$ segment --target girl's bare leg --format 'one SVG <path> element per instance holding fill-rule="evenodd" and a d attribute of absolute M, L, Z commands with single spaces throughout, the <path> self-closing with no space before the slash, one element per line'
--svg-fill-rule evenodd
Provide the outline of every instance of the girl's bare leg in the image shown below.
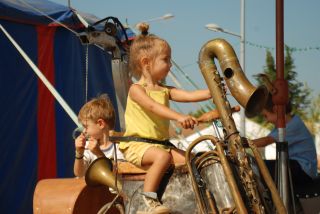
<path fill-rule="evenodd" d="M 155 192 L 157 191 L 162 178 L 164 174 L 170 165 L 172 161 L 172 159 L 171 154 L 166 151 L 159 148 L 154 147 L 150 147 L 145 153 L 142 160 L 142 165 L 150 165 L 150 166 L 146 174 L 145 180 L 144 183 L 144 192 Z"/>
<path fill-rule="evenodd" d="M 172 158 L 173 163 L 176 164 L 185 164 L 185 151 L 178 149 L 171 149 L 170 151 Z"/>

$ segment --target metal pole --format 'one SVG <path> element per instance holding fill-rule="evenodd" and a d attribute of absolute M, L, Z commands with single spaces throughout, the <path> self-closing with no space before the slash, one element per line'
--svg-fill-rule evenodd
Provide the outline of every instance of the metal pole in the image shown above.
<path fill-rule="evenodd" d="M 287 174 L 288 168 L 287 163 L 288 161 L 287 146 L 285 146 L 285 116 L 284 105 L 275 97 L 281 93 L 278 89 L 277 93 L 273 98 L 273 102 L 277 107 L 277 127 L 278 131 L 277 152 L 277 185 L 280 195 L 283 200 L 285 206 L 288 211 L 289 205 L 289 201 L 288 180 L 288 172 Z M 277 19 L 276 26 L 276 78 L 275 87 L 281 86 L 284 80 L 284 46 L 283 23 L 283 0 L 276 0 L 276 21 Z"/>
<path fill-rule="evenodd" d="M 242 68 L 242 69 L 245 73 L 246 68 L 245 70 L 245 0 L 241 0 L 240 11 L 240 64 Z M 240 135 L 244 137 L 246 137 L 246 126 L 245 109 L 243 108 L 241 108 L 240 115 Z"/>
<path fill-rule="evenodd" d="M 276 89 L 276 93 L 272 97 L 273 102 L 276 107 L 277 115 L 277 121 L 278 137 L 276 150 L 277 154 L 276 167 L 277 170 L 276 175 L 277 186 L 281 197 L 288 212 L 291 213 L 291 208 L 295 214 L 294 202 L 294 198 L 290 198 L 292 189 L 291 191 L 290 187 L 292 182 L 289 173 L 288 160 L 289 162 L 288 153 L 288 142 L 285 141 L 285 132 L 286 128 L 285 113 L 285 107 L 288 101 L 288 83 L 284 76 L 284 10 L 284 4 L 283 0 L 276 0 L 276 79 L 274 85 Z"/>

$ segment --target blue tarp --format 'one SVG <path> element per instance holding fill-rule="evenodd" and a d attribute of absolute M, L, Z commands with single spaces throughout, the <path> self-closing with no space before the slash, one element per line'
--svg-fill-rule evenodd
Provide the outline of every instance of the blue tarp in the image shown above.
<path fill-rule="evenodd" d="M 45 0 L 1 0 L 0 5 L 0 18 L 21 23 L 36 25 L 49 25 L 55 22 L 46 16 L 48 16 L 65 24 L 69 26 L 74 27 L 79 26 L 80 23 L 70 8 Z"/>
<path fill-rule="evenodd" d="M 71 132 L 77 127 L 60 105 L 47 90 L 34 72 L 4 34 L 0 30 L 0 98 L 1 102 L 0 109 L 1 114 L 0 121 L 1 126 L 0 133 L 0 147 L 2 152 L 0 166 L 0 213 L 32 213 L 33 193 L 38 179 L 58 177 L 73 177 L 74 145 Z M 86 48 L 75 35 L 66 28 L 55 25 L 47 16 L 54 18 L 74 29 L 81 29 L 81 25 L 71 10 L 67 7 L 44 0 L 28 0 L 24 1 L 12 0 L 0 0 L 0 23 L 16 41 L 36 65 L 40 66 L 44 73 L 71 108 L 76 114 L 85 102 L 85 94 L 86 72 L 85 68 Z M 108 93 L 116 108 L 116 101 L 111 69 L 111 56 L 96 46 L 90 44 L 89 48 L 88 91 L 88 99 L 103 93 Z"/>

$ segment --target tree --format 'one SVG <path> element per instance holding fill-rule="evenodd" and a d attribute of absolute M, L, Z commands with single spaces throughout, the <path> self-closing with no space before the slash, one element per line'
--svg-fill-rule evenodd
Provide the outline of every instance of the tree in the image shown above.
<path fill-rule="evenodd" d="M 316 98 L 313 100 L 309 109 L 307 121 L 306 119 L 305 123 L 306 121 L 306 125 L 311 133 L 314 135 L 319 132 L 320 113 L 320 108 L 319 110 L 320 102 L 320 94 L 318 94 Z"/>
<path fill-rule="evenodd" d="M 292 49 L 285 45 L 284 76 L 288 82 L 289 92 L 289 100 L 291 101 L 293 108 L 293 113 L 299 115 L 302 119 L 306 119 L 308 112 L 307 112 L 309 105 L 310 107 L 311 99 L 310 101 L 311 90 L 308 86 L 297 80 L 297 73 L 295 69 L 294 61 L 292 57 Z M 267 49 L 266 58 L 266 64 L 264 67 L 264 72 L 273 82 L 276 78 L 276 68 L 274 59 L 270 51 Z M 264 84 L 260 78 L 256 77 L 256 79 L 260 86 Z M 254 119 L 258 122 L 261 122 L 261 117 Z"/>

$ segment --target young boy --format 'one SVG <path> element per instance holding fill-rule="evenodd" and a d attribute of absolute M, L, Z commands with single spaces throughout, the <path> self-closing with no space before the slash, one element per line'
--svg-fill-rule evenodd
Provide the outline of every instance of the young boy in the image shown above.
<path fill-rule="evenodd" d="M 115 123 L 115 112 L 112 104 L 109 98 L 106 94 L 103 94 L 98 97 L 93 99 L 85 104 L 80 110 L 78 117 L 79 121 L 83 125 L 84 129 L 82 133 L 75 139 L 75 146 L 76 150 L 74 166 L 74 172 L 75 176 L 80 177 L 84 176 L 90 164 L 96 159 L 101 157 L 114 158 L 114 147 L 113 143 L 109 139 L 109 131 L 114 129 Z M 122 153 L 116 148 L 117 154 L 117 159 L 124 159 Z"/>
<path fill-rule="evenodd" d="M 286 107 L 286 129 L 285 138 L 288 143 L 288 150 L 289 162 L 292 178 L 293 184 L 302 184 L 306 182 L 310 181 L 317 176 L 317 159 L 315 145 L 313 138 L 304 123 L 299 116 L 291 113 L 292 107 L 290 101 Z M 262 113 L 266 120 L 276 125 L 277 119 L 276 107 L 272 103 L 270 99 Z M 278 136 L 278 131 L 275 127 L 268 136 L 254 140 L 253 141 L 257 147 L 263 147 L 275 142 Z M 269 169 L 271 175 L 274 179 L 275 165 L 275 160 L 266 160 L 266 164 Z"/>

